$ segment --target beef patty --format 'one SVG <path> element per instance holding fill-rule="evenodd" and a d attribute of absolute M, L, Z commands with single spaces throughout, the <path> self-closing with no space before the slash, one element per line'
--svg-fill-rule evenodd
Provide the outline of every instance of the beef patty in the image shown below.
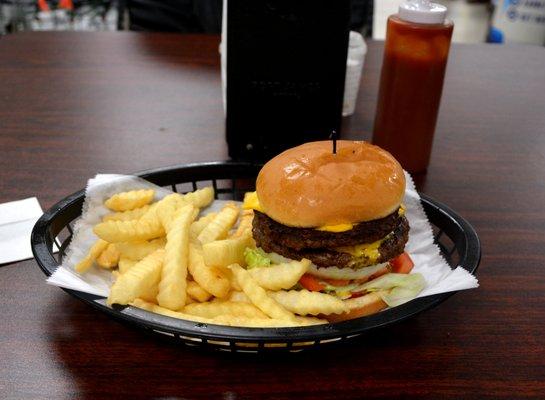
<path fill-rule="evenodd" d="M 256 211 L 253 221 L 254 235 L 256 229 L 266 236 L 269 240 L 297 250 L 306 249 L 330 247 L 350 246 L 365 243 L 371 243 L 384 237 L 395 229 L 399 225 L 404 217 L 400 215 L 399 209 L 385 217 L 370 221 L 357 223 L 351 230 L 335 233 L 337 232 L 320 231 L 313 228 L 295 228 L 283 225 L 275 221 L 263 213 Z"/>
<path fill-rule="evenodd" d="M 309 231 L 307 229 L 283 227 L 296 232 L 290 232 L 288 240 L 277 232 L 271 236 L 270 224 L 262 217 L 270 218 L 256 211 L 253 224 L 253 235 L 257 245 L 267 252 L 274 252 L 289 258 L 297 260 L 307 258 L 319 267 L 328 267 L 332 266 L 343 267 L 360 268 L 380 263 L 386 262 L 402 253 L 408 239 L 409 225 L 407 219 L 403 216 L 397 217 L 398 224 L 378 238 L 368 239 L 366 235 L 355 242 L 351 235 L 349 245 L 345 241 L 331 245 L 334 241 L 329 237 L 319 244 L 323 246 L 312 248 L 300 248 L 301 242 L 306 240 L 302 233 L 296 249 L 288 245 L 297 237 L 297 232 L 301 230 Z M 378 259 L 370 259 L 364 256 L 357 257 L 352 254 L 333 249 L 340 246 L 350 246 L 358 244 L 371 243 L 386 237 L 378 249 L 379 255 Z M 322 233 L 327 233 L 335 235 L 341 235 L 347 232 L 337 233 L 316 231 Z M 316 239 L 311 240 L 316 245 Z"/>

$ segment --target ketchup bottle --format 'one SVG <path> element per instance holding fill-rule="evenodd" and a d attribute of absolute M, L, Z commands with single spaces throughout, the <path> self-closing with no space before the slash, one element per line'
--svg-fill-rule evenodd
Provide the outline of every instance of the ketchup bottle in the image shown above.
<path fill-rule="evenodd" d="M 448 56 L 453 27 L 453 22 L 445 20 L 447 10 L 444 6 L 424 0 L 409 0 L 399 7 L 399 13 L 388 17 L 385 47 L 373 136 L 373 143 L 391 152 L 406 170 L 412 173 L 424 172 L 428 167 Z"/>

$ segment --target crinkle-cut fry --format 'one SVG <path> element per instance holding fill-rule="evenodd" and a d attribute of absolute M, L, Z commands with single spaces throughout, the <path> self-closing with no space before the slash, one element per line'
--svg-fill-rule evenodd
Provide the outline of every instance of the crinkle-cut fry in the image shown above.
<path fill-rule="evenodd" d="M 106 207 L 113 211 L 126 211 L 131 210 L 145 206 L 152 202 L 155 194 L 155 189 L 142 189 L 140 190 L 136 190 L 125 192 L 119 193 L 114 195 L 108 199 L 104 203 Z"/>
<path fill-rule="evenodd" d="M 114 279 L 115 280 L 117 280 L 121 274 L 118 270 L 112 270 L 111 272 Z"/>
<path fill-rule="evenodd" d="M 162 232 L 161 236 L 165 236 L 166 234 L 160 220 L 158 215 L 157 214 L 157 209 L 159 205 L 159 201 L 155 203 L 151 204 L 148 210 L 139 220 L 140 222 L 148 224 L 151 224 L 155 226 L 160 226 L 161 228 L 160 229 Z"/>
<path fill-rule="evenodd" d="M 197 282 L 193 281 L 188 281 L 187 284 L 187 293 L 189 297 L 199 302 L 205 302 L 209 300 L 212 296 L 212 295 L 199 285 Z"/>
<path fill-rule="evenodd" d="M 112 286 L 107 301 L 107 305 L 116 304 L 128 304 L 137 298 L 141 298 L 147 301 L 154 301 L 158 291 L 158 286 L 161 276 L 161 272 L 165 250 L 159 249 L 136 264 L 126 272 L 120 276 Z"/>
<path fill-rule="evenodd" d="M 166 243 L 166 238 L 159 238 L 149 241 L 120 242 L 116 243 L 116 246 L 122 257 L 138 261 L 157 250 L 157 249 L 164 248 Z"/>
<path fill-rule="evenodd" d="M 150 302 L 148 302 L 142 299 L 136 299 L 129 304 L 133 306 L 148 311 L 167 316 L 174 318 L 186 320 L 194 322 L 209 323 L 213 322 L 209 319 L 208 319 L 180 312 L 170 310 Z"/>
<path fill-rule="evenodd" d="M 258 285 L 256 281 L 252 277 L 247 270 L 244 269 L 237 264 L 233 264 L 228 267 L 232 270 L 235 277 L 244 292 L 250 299 L 255 306 L 256 306 L 267 315 L 272 318 L 291 321 L 295 321 L 295 317 L 293 313 L 289 311 L 273 299 L 267 295 L 266 291 Z"/>
<path fill-rule="evenodd" d="M 148 222 L 155 222 L 159 224 L 161 224 L 156 212 L 157 210 L 158 201 L 157 203 L 150 204 L 148 210 L 142 216 L 139 220 L 145 221 Z"/>
<path fill-rule="evenodd" d="M 305 289 L 303 290 L 277 291 L 271 291 L 267 293 L 286 309 L 296 314 L 303 315 L 314 315 L 323 314 L 321 315 L 338 314 L 349 311 L 347 305 L 340 299 L 334 296 L 318 292 L 312 292 Z"/>
<path fill-rule="evenodd" d="M 232 290 L 226 299 L 227 301 L 238 302 L 247 303 L 251 303 L 251 301 L 245 293 L 241 291 L 236 290 Z"/>
<path fill-rule="evenodd" d="M 138 220 L 120 221 L 112 221 L 102 222 L 96 225 L 93 230 L 96 235 L 102 239 L 111 243 L 149 240 L 163 236 L 165 233 L 164 229 L 155 213 L 155 211 L 151 206 L 149 211 L 142 217 Z M 147 215 L 151 213 L 155 214 L 155 218 Z"/>
<path fill-rule="evenodd" d="M 158 304 L 163 307 L 176 311 L 182 309 L 186 302 L 187 273 L 188 269 L 189 249 L 189 229 L 194 217 L 194 207 L 189 204 L 180 211 L 172 222 L 171 228 L 167 234 L 167 242 L 165 246 L 165 254 L 157 298 Z"/>
<path fill-rule="evenodd" d="M 211 187 L 204 187 L 206 188 L 196 190 L 196 191 L 188 193 L 182 196 L 184 201 L 192 204 L 198 208 L 203 208 L 209 205 L 213 201 L 214 197 L 214 189 Z"/>
<path fill-rule="evenodd" d="M 214 218 L 217 214 L 216 212 L 212 212 L 202 217 L 201 217 L 191 225 L 190 232 L 191 241 L 196 241 L 198 236 L 202 231 Z"/>
<path fill-rule="evenodd" d="M 83 273 L 87 271 L 91 267 L 98 257 L 107 247 L 109 243 L 99 238 L 92 246 L 87 254 L 80 262 L 75 265 L 75 271 L 79 273 Z"/>
<path fill-rule="evenodd" d="M 328 322 L 327 320 L 315 317 L 301 316 L 296 315 L 296 320 L 300 326 L 318 325 L 323 324 L 327 324 Z"/>
<path fill-rule="evenodd" d="M 314 325 L 327 323 L 327 321 L 315 318 L 301 317 L 297 317 L 293 320 L 286 320 L 244 317 L 227 315 L 215 317 L 210 322 L 214 324 L 243 327 L 270 328 L 292 327 Z"/>
<path fill-rule="evenodd" d="M 267 319 L 268 317 L 260 310 L 252 304 L 238 302 L 220 301 L 218 302 L 195 303 L 186 306 L 182 311 L 186 313 L 206 318 L 214 318 L 223 315 L 231 315 L 240 317 L 255 318 L 262 318 Z"/>
<path fill-rule="evenodd" d="M 243 327 L 281 327 L 286 326 L 291 324 L 295 325 L 295 322 L 288 321 L 276 320 L 268 318 L 251 318 L 238 316 L 228 315 L 222 315 L 224 316 L 219 316 L 212 319 L 212 323 L 220 325 Z"/>
<path fill-rule="evenodd" d="M 235 238 L 247 235 L 252 235 L 252 224 L 254 216 L 254 211 L 251 209 L 242 210 L 241 216 L 239 220 L 239 223 L 236 230 L 231 237 Z"/>
<path fill-rule="evenodd" d="M 175 213 L 183 203 L 185 205 L 190 204 L 183 201 L 183 196 L 177 193 L 173 193 L 166 196 L 158 202 L 156 204 L 156 213 L 165 231 L 168 232 L 173 221 Z"/>
<path fill-rule="evenodd" d="M 198 301 L 194 299 L 188 294 L 190 293 L 187 293 L 186 298 L 186 305 L 192 304 L 197 302 Z"/>
<path fill-rule="evenodd" d="M 228 280 L 229 280 L 231 289 L 242 292 L 242 289 L 238 283 L 238 282 L 233 273 L 229 267 L 217 267 Z"/>
<path fill-rule="evenodd" d="M 120 257 L 120 253 L 117 249 L 115 244 L 109 244 L 103 252 L 97 257 L 96 262 L 100 267 L 107 269 L 111 269 L 117 266 Z"/>
<path fill-rule="evenodd" d="M 365 316 L 374 314 L 388 307 L 388 306 L 382 299 L 382 295 L 384 291 L 378 291 L 369 293 L 360 297 L 344 300 L 345 305 L 348 307 L 348 312 L 341 314 L 331 314 L 326 316 L 327 320 L 332 323 L 358 318 Z"/>
<path fill-rule="evenodd" d="M 202 231 L 197 238 L 202 245 L 213 241 L 222 239 L 226 237 L 230 229 L 235 223 L 237 219 L 239 211 L 238 207 L 233 203 L 228 203 L 213 219 Z"/>
<path fill-rule="evenodd" d="M 268 267 L 258 267 L 247 270 L 262 288 L 274 291 L 284 289 L 290 289 L 298 282 L 308 269 L 311 263 L 307 258 L 302 260 L 279 264 L 274 264 Z"/>
<path fill-rule="evenodd" d="M 122 274 L 126 272 L 138 262 L 139 261 L 135 260 L 121 256 L 118 263 L 118 269 L 120 274 Z"/>
<path fill-rule="evenodd" d="M 102 219 L 102 222 L 112 221 L 116 220 L 118 221 L 122 221 L 135 220 L 140 218 L 148 211 L 150 207 L 149 205 L 145 205 L 145 206 L 131 210 L 120 212 L 116 212 L 105 215 Z"/>
<path fill-rule="evenodd" d="M 189 258 L 189 270 L 194 280 L 203 288 L 208 292 L 217 297 L 223 298 L 227 295 L 230 289 L 230 282 L 219 268 L 207 266 L 204 262 L 202 251 L 198 246 L 193 243 L 190 243 Z"/>
<path fill-rule="evenodd" d="M 218 240 L 207 243 L 202 246 L 204 260 L 206 265 L 211 266 L 227 267 L 227 266 L 235 263 L 240 264 L 245 263 L 244 252 L 247 247 L 252 247 L 254 242 L 251 235 L 247 234 L 239 237 L 221 240 Z"/>
<path fill-rule="evenodd" d="M 216 317 L 212 319 L 202 317 L 182 312 L 178 312 L 167 309 L 150 302 L 140 299 L 135 299 L 130 305 L 147 311 L 175 318 L 194 322 L 232 326 L 247 327 L 289 327 L 315 325 L 327 323 L 327 321 L 316 318 L 296 316 L 294 321 L 280 320 L 264 318 L 254 318 L 226 315 Z"/>

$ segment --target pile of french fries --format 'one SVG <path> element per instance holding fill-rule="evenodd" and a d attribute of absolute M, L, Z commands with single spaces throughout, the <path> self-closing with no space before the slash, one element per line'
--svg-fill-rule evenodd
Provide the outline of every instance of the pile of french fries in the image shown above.
<path fill-rule="evenodd" d="M 156 202 L 154 189 L 118 193 L 105 201 L 105 206 L 112 211 L 93 230 L 99 238 L 85 257 L 74 267 L 77 272 L 84 273 L 94 266 L 111 270 L 115 278 L 107 300 L 108 304 L 132 305 L 152 312 L 191 321 L 233 326 L 258 327 L 278 327 L 322 324 L 328 321 L 315 317 L 346 312 L 348 308 L 342 300 L 326 294 L 304 290 L 291 290 L 310 266 L 309 260 L 293 261 L 259 268 L 245 269 L 244 249 L 255 247 L 252 232 L 253 210 L 242 210 L 236 203 L 228 203 L 219 211 L 201 215 L 201 209 L 211 204 L 214 198 L 213 188 L 208 187 L 184 195 L 173 193 Z"/>

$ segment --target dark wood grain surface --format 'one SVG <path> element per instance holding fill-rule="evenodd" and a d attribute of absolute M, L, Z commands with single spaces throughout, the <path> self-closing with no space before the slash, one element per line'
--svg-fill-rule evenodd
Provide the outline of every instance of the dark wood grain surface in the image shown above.
<path fill-rule="evenodd" d="M 48 286 L 33 260 L 0 266 L 0 395 L 1 399 L 90 398 L 163 398 L 174 399 L 317 398 L 326 399 L 388 397 L 428 399 L 545 398 L 545 70 L 545 50 L 536 46 L 454 45 L 451 53 L 429 174 L 418 178 L 419 189 L 452 207 L 474 225 L 483 243 L 483 256 L 478 275 L 482 287 L 457 294 L 442 305 L 405 322 L 375 332 L 348 344 L 296 355 L 265 357 L 204 353 L 167 343 L 105 317 L 57 288 Z M 0 203 L 36 195 L 44 208 L 84 186 L 97 171 L 126 173 L 173 164 L 226 158 L 217 37 L 116 33 L 42 33 L 0 37 Z M 372 127 L 383 44 L 370 43 L 356 114 L 343 122 L 346 137 L 368 139 Z"/>

